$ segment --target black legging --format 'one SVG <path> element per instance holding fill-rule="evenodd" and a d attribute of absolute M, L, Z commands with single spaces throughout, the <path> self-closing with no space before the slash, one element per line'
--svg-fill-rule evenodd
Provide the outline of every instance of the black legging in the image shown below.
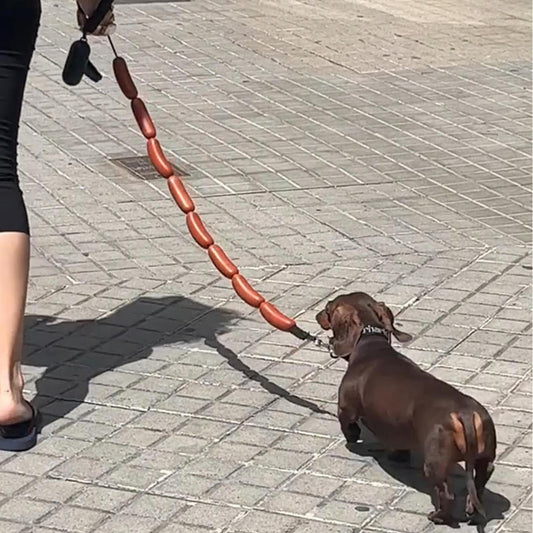
<path fill-rule="evenodd" d="M 38 30 L 41 11 L 40 0 L 0 0 L 0 232 L 21 232 L 29 234 L 28 218 L 21 190 L 19 186 L 17 170 L 17 149 L 19 122 L 24 91 L 30 63 L 32 57 Z"/>

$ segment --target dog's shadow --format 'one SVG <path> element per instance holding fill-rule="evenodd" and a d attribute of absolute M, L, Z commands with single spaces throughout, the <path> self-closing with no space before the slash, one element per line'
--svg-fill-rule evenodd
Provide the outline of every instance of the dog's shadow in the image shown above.
<path fill-rule="evenodd" d="M 99 319 L 59 320 L 49 316 L 29 315 L 25 317 L 25 373 L 35 374 L 27 379 L 27 391 L 36 393 L 33 402 L 43 413 L 43 426 L 64 418 L 86 401 L 95 404 L 102 403 L 97 396 L 91 399 L 91 389 L 110 387 L 117 392 L 102 401 L 107 404 L 116 394 L 127 393 L 129 380 L 158 376 L 157 365 L 180 363 L 215 368 L 221 365 L 228 365 L 242 376 L 243 380 L 248 379 L 257 383 L 266 391 L 291 403 L 321 414 L 327 413 L 316 404 L 293 394 L 252 368 L 219 340 L 221 335 L 230 331 L 230 327 L 241 317 L 237 314 L 221 307 L 212 307 L 185 297 L 167 297 L 155 298 L 143 297 L 132 301 Z M 197 351 L 216 351 L 219 359 L 195 354 L 193 348 Z M 174 375 L 180 383 L 180 370 L 186 371 L 187 367 L 178 367 Z M 149 384 L 145 392 L 150 393 Z"/>
<path fill-rule="evenodd" d="M 410 461 L 401 462 L 391 459 L 390 454 L 376 439 L 374 435 L 365 427 L 361 423 L 361 440 L 356 444 L 346 444 L 346 448 L 352 453 L 359 456 L 373 458 L 386 473 L 403 484 L 423 493 L 428 494 L 433 502 L 434 498 L 433 488 L 423 474 L 423 465 L 421 457 L 412 454 Z M 466 519 L 465 511 L 466 499 L 466 482 L 464 469 L 458 465 L 456 465 L 449 479 L 450 489 L 455 495 L 452 510 L 453 517 L 459 522 Z M 490 490 L 490 480 L 484 493 L 483 502 L 487 517 L 486 524 L 492 520 L 500 520 L 504 518 L 504 514 L 510 507 L 510 501 L 505 497 Z M 477 525 L 478 533 L 484 532 L 484 525 Z M 428 505 L 428 512 L 432 509 Z"/>

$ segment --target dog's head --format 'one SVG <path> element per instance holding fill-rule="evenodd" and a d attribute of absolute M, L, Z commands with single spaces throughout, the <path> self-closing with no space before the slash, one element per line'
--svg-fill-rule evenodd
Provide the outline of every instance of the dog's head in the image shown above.
<path fill-rule="evenodd" d="M 348 359 L 362 332 L 364 325 L 359 316 L 358 310 L 352 306 L 346 304 L 332 302 L 328 302 L 325 309 L 318 313 L 316 319 L 320 326 L 326 330 L 332 330 L 333 335 L 330 339 L 330 350 L 334 356 Z"/>
<path fill-rule="evenodd" d="M 390 339 L 391 334 L 399 341 L 403 343 L 412 340 L 412 336 L 397 329 L 394 325 L 394 315 L 384 302 L 377 302 L 365 293 L 357 292 L 339 296 L 326 304 L 325 308 L 316 315 L 317 322 L 325 330 L 332 330 L 334 336 L 329 340 L 334 353 L 338 357 L 348 358 L 360 337 L 364 327 L 370 325 L 380 327 L 388 333 Z"/>

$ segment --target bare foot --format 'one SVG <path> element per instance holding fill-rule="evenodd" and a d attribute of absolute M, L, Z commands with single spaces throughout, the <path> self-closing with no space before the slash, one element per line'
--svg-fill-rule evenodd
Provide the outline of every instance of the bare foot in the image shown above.
<path fill-rule="evenodd" d="M 0 391 L 0 425 L 9 425 L 25 421 L 31 419 L 33 412 L 28 402 L 23 399 L 21 395 L 15 395 L 9 390 Z"/>

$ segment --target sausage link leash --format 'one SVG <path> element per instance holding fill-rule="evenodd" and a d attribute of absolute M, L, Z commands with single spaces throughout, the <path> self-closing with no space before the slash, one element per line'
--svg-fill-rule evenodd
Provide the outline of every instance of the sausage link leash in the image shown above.
<path fill-rule="evenodd" d="M 311 340 L 318 346 L 326 345 L 322 340 L 297 326 L 295 320 L 286 316 L 254 289 L 219 245 L 215 244 L 214 239 L 204 225 L 200 216 L 196 211 L 194 202 L 188 193 L 181 177 L 174 174 L 174 170 L 164 154 L 160 144 L 156 137 L 156 128 L 142 99 L 138 97 L 138 92 L 130 74 L 125 60 L 117 54 L 110 37 L 108 37 L 114 51 L 113 69 L 116 80 L 124 96 L 130 100 L 132 111 L 141 132 L 147 141 L 147 150 L 148 156 L 153 166 L 161 176 L 167 180 L 168 187 L 172 197 L 185 216 L 187 227 L 191 235 L 198 245 L 207 250 L 208 255 L 214 265 L 222 275 L 231 280 L 232 286 L 239 297 L 252 307 L 258 308 L 262 316 L 269 324 L 282 331 L 289 332 L 301 340 Z"/>
<path fill-rule="evenodd" d="M 148 157 L 153 166 L 160 175 L 166 179 L 171 196 L 184 214 L 188 230 L 197 244 L 207 251 L 209 257 L 214 265 L 222 275 L 231 280 L 232 286 L 239 297 L 251 306 L 257 308 L 265 320 L 271 325 L 279 330 L 290 333 L 299 339 L 305 341 L 312 341 L 316 346 L 328 348 L 328 344 L 309 332 L 301 329 L 292 318 L 286 316 L 254 289 L 219 245 L 215 244 L 214 240 L 204 225 L 200 216 L 196 211 L 194 202 L 188 193 L 180 176 L 176 175 L 172 166 L 167 159 L 156 136 L 156 128 L 142 99 L 138 97 L 138 92 L 130 74 L 125 59 L 119 56 L 110 36 L 107 36 L 115 56 L 113 63 L 113 69 L 116 80 L 124 96 L 130 100 L 132 111 L 141 132 L 146 139 Z M 102 0 L 96 12 L 85 23 L 82 38 L 71 46 L 63 72 L 63 80 L 69 85 L 77 85 L 85 73 L 92 81 L 98 82 L 101 76 L 92 73 L 99 73 L 89 60 L 90 49 L 85 36 L 96 28 L 112 5 L 112 0 Z"/>

